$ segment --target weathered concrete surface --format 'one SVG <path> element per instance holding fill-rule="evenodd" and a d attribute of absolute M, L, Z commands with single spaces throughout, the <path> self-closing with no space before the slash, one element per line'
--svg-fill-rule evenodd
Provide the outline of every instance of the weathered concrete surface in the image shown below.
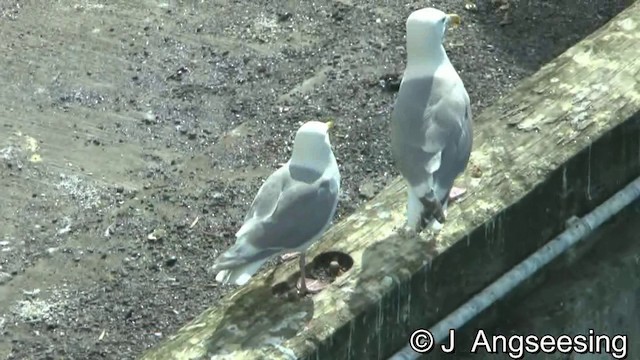
<path fill-rule="evenodd" d="M 355 259 L 354 267 L 317 296 L 292 303 L 271 296 L 270 285 L 284 278 L 294 279 L 295 264 L 281 266 L 274 275 L 257 277 L 247 286 L 208 310 L 161 345 L 147 353 L 142 359 L 195 359 L 210 356 L 233 359 L 297 358 L 383 359 L 404 345 L 411 330 L 434 323 L 562 230 L 569 216 L 585 214 L 639 174 L 640 154 L 640 63 L 636 44 L 640 39 L 640 4 L 636 3 L 593 34 L 542 68 L 538 73 L 524 81 L 509 95 L 477 117 L 473 165 L 462 181 L 471 190 L 468 199 L 452 209 L 447 226 L 434 242 L 400 238 L 393 230 L 404 218 L 404 186 L 397 180 L 361 210 L 334 227 L 312 251 L 311 256 L 327 250 L 343 251 Z M 471 178 L 482 171 L 480 179 Z"/>

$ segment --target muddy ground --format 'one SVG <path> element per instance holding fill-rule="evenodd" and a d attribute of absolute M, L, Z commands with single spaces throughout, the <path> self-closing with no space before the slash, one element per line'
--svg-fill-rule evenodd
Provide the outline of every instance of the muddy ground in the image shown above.
<path fill-rule="evenodd" d="M 398 80 L 404 65 L 403 36 L 405 18 L 413 9 L 430 5 L 463 15 L 463 27 L 449 32 L 447 47 L 468 89 L 476 113 L 510 91 L 513 85 L 621 11 L 631 0 L 512 1 L 508 21 L 495 1 L 479 0 L 477 12 L 463 11 L 463 0 L 420 2 L 346 0 L 336 1 L 230 0 L 194 1 L 0 0 L 0 235 L 0 359 L 132 359 L 204 310 L 232 288 L 216 286 L 206 269 L 229 244 L 262 180 L 288 157 L 294 130 L 305 120 L 335 118 L 337 126 L 332 139 L 343 177 L 343 192 L 336 221 L 354 211 L 395 176 L 388 148 L 388 115 L 395 95 L 386 85 Z"/>

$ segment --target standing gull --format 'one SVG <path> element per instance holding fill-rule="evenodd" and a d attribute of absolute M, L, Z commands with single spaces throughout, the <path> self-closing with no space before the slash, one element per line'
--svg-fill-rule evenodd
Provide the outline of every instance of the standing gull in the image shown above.
<path fill-rule="evenodd" d="M 216 281 L 223 283 L 245 284 L 267 260 L 276 255 L 286 252 L 297 251 L 301 252 L 299 262 L 301 274 L 300 291 L 303 295 L 310 290 L 306 286 L 304 251 L 323 234 L 330 224 L 336 210 L 340 185 L 340 175 L 335 156 L 332 151 L 328 131 L 332 126 L 332 122 L 309 121 L 301 126 L 295 137 L 291 159 L 267 178 L 259 190 L 245 218 L 244 223 L 236 234 L 236 243 L 216 259 L 211 271 L 217 272 Z"/>
<path fill-rule="evenodd" d="M 469 97 L 461 80 L 448 58 L 443 46 L 443 41 L 448 23 L 459 25 L 460 19 L 458 15 L 445 13 L 432 7 L 414 11 L 408 18 L 406 24 L 407 63 L 391 118 L 391 140 L 392 152 L 397 168 L 408 184 L 407 224 L 411 229 L 419 232 L 427 226 L 439 231 L 445 221 L 447 205 L 453 193 L 463 193 L 464 189 L 453 189 L 454 180 L 466 169 L 472 147 L 472 118 Z"/>

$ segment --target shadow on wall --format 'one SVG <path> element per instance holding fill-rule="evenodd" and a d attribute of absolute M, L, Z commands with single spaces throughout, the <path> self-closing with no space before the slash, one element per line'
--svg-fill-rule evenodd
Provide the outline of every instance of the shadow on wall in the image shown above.
<path fill-rule="evenodd" d="M 565 255 L 555 263 L 556 269 L 544 274 L 536 274 L 534 282 L 542 281 L 538 287 L 528 291 L 517 291 L 503 301 L 495 312 L 500 313 L 499 322 L 487 325 L 475 319 L 466 328 L 467 343 L 465 348 L 470 348 L 473 337 L 477 335 L 476 329 L 484 329 L 488 335 L 534 334 L 540 337 L 547 334 L 557 337 L 563 334 L 589 334 L 589 329 L 593 329 L 595 335 L 606 334 L 610 337 L 610 352 L 619 356 L 624 352 L 621 346 L 622 339 L 614 338 L 617 333 L 627 336 L 626 350 L 629 359 L 635 359 L 640 349 L 637 342 L 631 341 L 640 334 L 640 324 L 637 320 L 640 312 L 640 280 L 638 259 L 640 244 L 636 239 L 640 227 L 636 221 L 639 212 L 633 204 L 590 236 L 593 247 L 580 259 L 573 263 L 566 262 L 570 255 Z M 478 355 L 457 354 L 459 359 L 509 359 L 508 353 L 487 354 L 482 350 Z M 526 354 L 525 359 L 564 360 L 567 354 Z M 614 359 L 603 349 L 603 354 L 582 355 L 594 359 Z M 607 342 L 600 339 L 600 343 L 603 347 Z M 565 267 L 565 262 L 571 266 Z"/>
<path fill-rule="evenodd" d="M 479 0 L 477 12 L 475 18 L 484 35 L 492 39 L 497 52 L 504 48 L 513 61 L 530 70 L 535 71 L 597 29 L 634 2 L 631 0 L 567 0 L 563 1 L 543 0 Z M 503 18 L 501 11 L 490 3 L 509 3 L 508 11 L 510 22 L 503 26 L 499 25 Z"/>

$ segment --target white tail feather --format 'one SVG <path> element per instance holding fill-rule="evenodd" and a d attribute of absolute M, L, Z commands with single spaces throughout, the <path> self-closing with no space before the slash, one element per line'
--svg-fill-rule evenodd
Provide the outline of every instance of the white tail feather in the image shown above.
<path fill-rule="evenodd" d="M 263 259 L 254 262 L 231 269 L 221 270 L 216 276 L 215 280 L 220 283 L 226 284 L 231 283 L 241 286 L 246 284 L 251 278 L 268 259 Z"/>

